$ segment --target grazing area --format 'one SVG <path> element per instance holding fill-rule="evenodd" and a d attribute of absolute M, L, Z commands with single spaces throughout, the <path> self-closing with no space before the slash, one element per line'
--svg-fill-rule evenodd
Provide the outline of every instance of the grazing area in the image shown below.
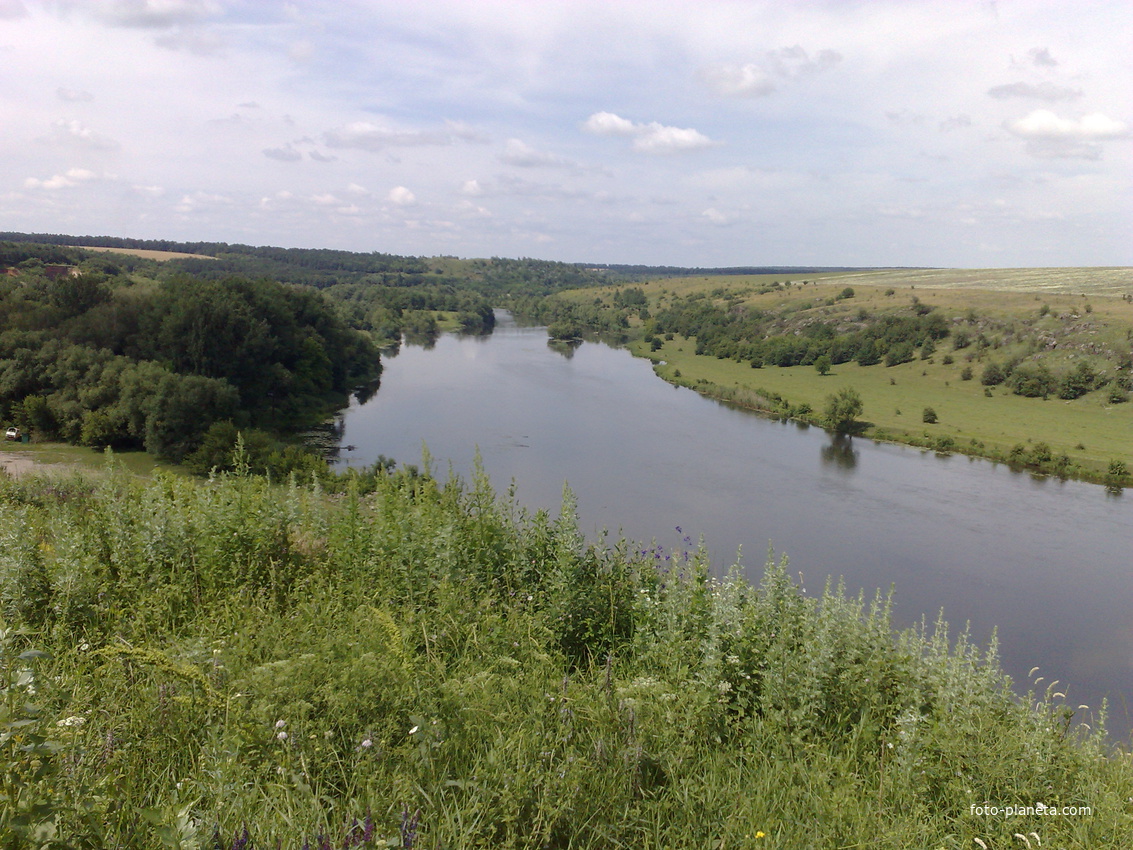
<path fill-rule="evenodd" d="M 1040 473 L 1098 481 L 1117 488 L 1131 482 L 1133 405 L 1127 404 L 1133 384 L 1133 269 L 1116 269 L 942 270 L 844 271 L 787 278 L 781 275 L 709 276 L 662 279 L 637 285 L 571 292 L 519 304 L 522 311 L 555 327 L 583 328 L 628 343 L 634 352 L 655 361 L 658 375 L 711 396 L 778 415 L 830 426 L 823 411 L 829 397 L 852 387 L 864 402 L 854 434 L 991 458 Z"/>
<path fill-rule="evenodd" d="M 833 586 L 818 598 L 804 596 L 785 562 L 771 562 L 757 587 L 735 574 L 713 581 L 704 553 L 689 540 L 675 550 L 624 543 L 608 548 L 583 542 L 567 497 L 560 515 L 528 514 L 494 493 L 484 476 L 441 484 L 423 469 L 380 467 L 342 476 L 332 489 L 276 484 L 241 471 L 204 483 L 159 472 L 148 482 L 114 470 L 104 477 L 0 480 L 0 825 L 5 846 L 86 847 L 370 846 L 423 847 L 929 847 L 1014 846 L 1016 833 L 1057 848 L 1120 848 L 1133 832 L 1133 765 L 1051 685 L 1015 695 L 995 659 L 940 622 L 896 635 L 889 624 L 887 600 L 850 598 Z M 1058 807 L 1062 817 L 1045 816 L 1035 805 Z"/>

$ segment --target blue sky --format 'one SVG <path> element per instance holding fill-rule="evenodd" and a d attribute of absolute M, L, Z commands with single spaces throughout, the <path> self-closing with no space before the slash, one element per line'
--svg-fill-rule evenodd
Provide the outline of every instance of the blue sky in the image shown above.
<path fill-rule="evenodd" d="M 712 266 L 782 264 L 992 266 L 1133 265 L 1133 3 L 1107 2 L 853 0 L 525 2 L 252 2 L 248 0 L 107 0 L 100 2 L 0 0 L 0 229 L 351 249 L 421 255 L 523 256 L 574 261 Z"/>

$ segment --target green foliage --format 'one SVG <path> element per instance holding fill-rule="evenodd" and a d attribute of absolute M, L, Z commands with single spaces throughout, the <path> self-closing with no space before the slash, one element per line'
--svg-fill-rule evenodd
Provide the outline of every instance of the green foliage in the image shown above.
<path fill-rule="evenodd" d="M 5 601 L 0 652 L 0 846 L 319 846 L 320 834 L 338 846 L 409 846 L 467 847 L 754 846 L 926 846 L 1011 845 L 1013 833 L 1040 832 L 1045 845 L 1117 849 L 1132 828 L 1133 771 L 1127 758 L 1106 758 L 1104 737 L 1072 726 L 1072 712 L 1051 689 L 1020 700 L 1009 691 L 992 650 L 982 653 L 942 623 L 894 635 L 886 599 L 847 598 L 839 586 L 809 597 L 773 557 L 757 587 L 734 573 L 712 580 L 705 555 L 685 537 L 677 547 L 599 547 L 583 541 L 568 497 L 558 519 L 498 500 L 481 473 L 468 488 L 384 464 L 331 498 L 315 487 L 269 485 L 242 466 L 205 484 L 161 474 L 147 483 L 112 474 L 96 480 L 0 481 L 0 597 Z M 1094 817 L 999 821 L 971 815 L 969 802 L 1090 804 Z"/>
<path fill-rule="evenodd" d="M 987 387 L 995 386 L 1003 383 L 1007 376 L 1005 371 L 1000 364 L 993 362 L 989 362 L 985 367 L 981 376 L 981 383 Z"/>
<path fill-rule="evenodd" d="M 922 422 L 926 424 L 936 424 L 938 421 L 938 417 L 935 411 L 932 407 L 925 407 L 922 413 Z"/>
<path fill-rule="evenodd" d="M 827 396 L 824 417 L 828 427 L 833 430 L 843 433 L 853 431 L 857 426 L 857 417 L 861 415 L 863 408 L 863 404 L 860 394 L 851 387 L 846 387 L 833 394 Z"/>
<path fill-rule="evenodd" d="M 143 447 L 162 458 L 178 460 L 193 451 L 212 422 L 236 418 L 249 425 L 286 431 L 308 421 L 336 399 L 344 403 L 348 391 L 374 378 L 380 369 L 377 351 L 366 336 L 346 326 L 320 294 L 270 282 L 234 279 L 203 281 L 175 276 L 159 287 L 140 288 L 91 273 L 63 277 L 48 287 L 33 279 L 0 291 L 0 403 L 39 438 L 58 438 L 90 446 Z"/>
<path fill-rule="evenodd" d="M 830 358 L 826 355 L 820 355 L 814 362 L 814 366 L 818 374 L 825 376 L 831 371 L 831 363 Z"/>

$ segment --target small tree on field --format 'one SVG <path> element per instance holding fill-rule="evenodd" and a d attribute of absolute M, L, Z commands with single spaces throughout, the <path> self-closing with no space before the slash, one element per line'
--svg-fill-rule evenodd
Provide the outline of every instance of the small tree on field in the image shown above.
<path fill-rule="evenodd" d="M 821 355 L 815 360 L 814 365 L 817 372 L 822 376 L 827 375 L 831 369 L 831 360 L 829 356 L 825 355 Z"/>
<path fill-rule="evenodd" d="M 938 417 L 935 411 L 932 407 L 925 407 L 922 414 L 922 421 L 926 424 L 936 424 L 938 421 Z"/>
<path fill-rule="evenodd" d="M 858 416 L 863 412 L 863 402 L 857 391 L 849 386 L 827 397 L 825 409 L 825 418 L 829 428 L 838 432 L 845 433 L 853 430 Z"/>

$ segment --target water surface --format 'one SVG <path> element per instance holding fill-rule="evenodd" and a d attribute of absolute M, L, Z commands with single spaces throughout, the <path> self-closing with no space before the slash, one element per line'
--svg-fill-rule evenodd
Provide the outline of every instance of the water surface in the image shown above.
<path fill-rule="evenodd" d="M 566 482 L 575 494 L 583 530 L 680 547 L 682 534 L 703 537 L 721 572 L 740 552 L 749 578 L 758 581 L 770 546 L 785 554 L 811 594 L 820 593 L 827 575 L 842 576 L 850 592 L 895 588 L 894 619 L 898 627 L 936 618 L 941 609 L 955 632 L 969 622 L 975 639 L 985 645 L 997 626 L 1003 665 L 1024 691 L 1029 668 L 1040 666 L 1047 682 L 1058 678 L 1070 704 L 1099 705 L 1103 694 L 1111 698 L 1111 729 L 1124 736 L 1129 730 L 1125 701 L 1133 695 L 1133 496 L 1110 497 L 1097 485 L 1034 478 L 987 462 L 856 439 L 838 444 L 821 429 L 777 422 L 709 400 L 656 378 L 648 362 L 600 343 L 585 343 L 567 355 L 549 346 L 545 329 L 517 326 L 504 314 L 491 337 L 442 336 L 431 349 L 408 345 L 386 361 L 381 386 L 375 397 L 344 412 L 344 462 L 367 466 L 380 455 L 417 463 L 426 443 L 437 471 L 469 476 L 477 449 L 496 489 L 502 492 L 514 478 L 520 503 L 557 512 Z"/>

